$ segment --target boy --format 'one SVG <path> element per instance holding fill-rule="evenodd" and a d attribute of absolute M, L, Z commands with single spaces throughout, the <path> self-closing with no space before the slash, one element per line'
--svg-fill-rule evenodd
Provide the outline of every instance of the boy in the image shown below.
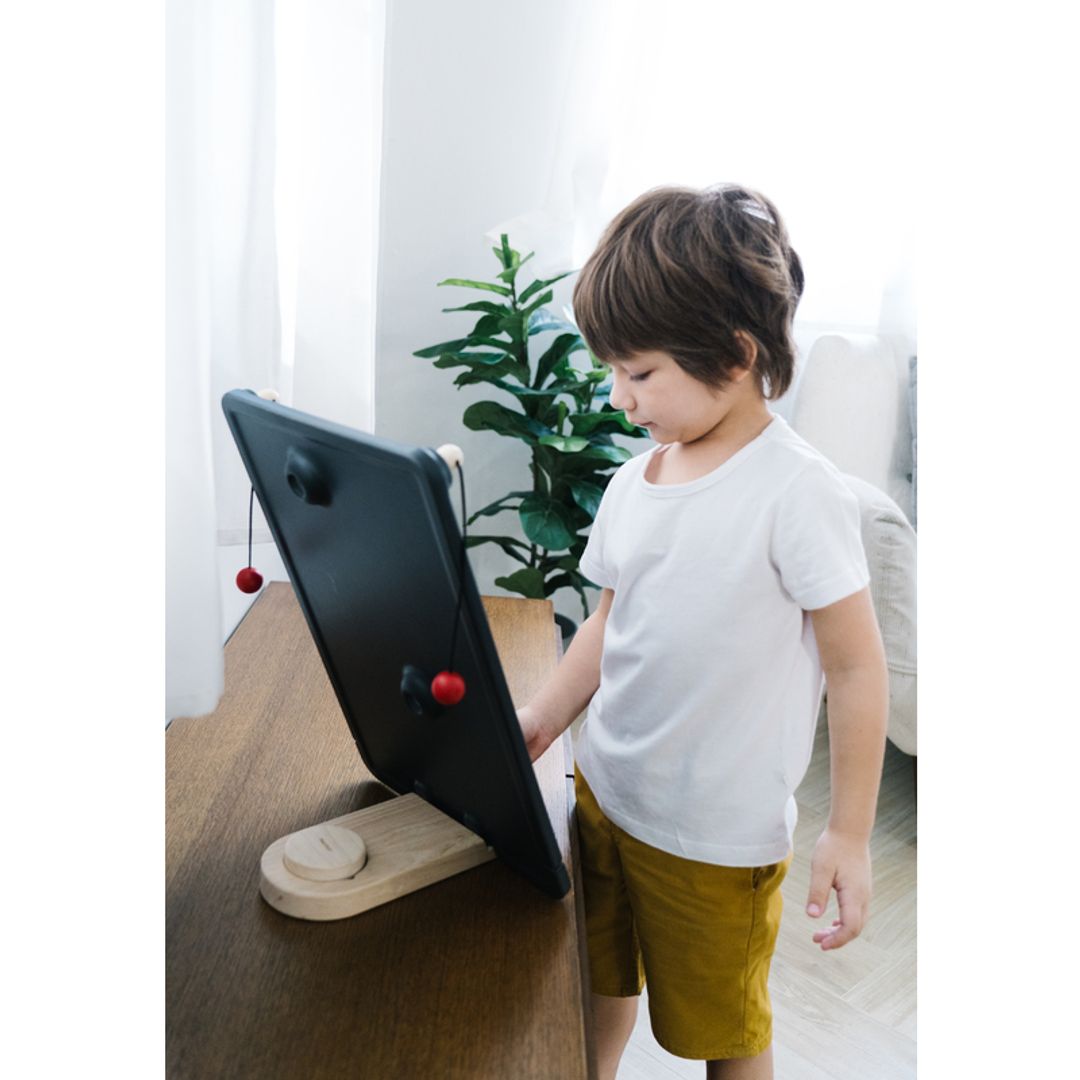
<path fill-rule="evenodd" d="M 612 221 L 574 286 L 574 314 L 593 353 L 614 370 L 611 405 L 651 431 L 656 447 L 625 462 L 609 480 L 579 565 L 603 591 L 596 611 L 583 623 L 551 680 L 518 714 L 533 761 L 589 706 L 578 740 L 575 782 L 599 1077 L 612 1080 L 635 1022 L 639 993 L 648 981 L 651 1026 L 659 1043 L 676 1056 L 707 1060 L 707 1077 L 773 1077 L 768 972 L 782 913 L 780 887 L 793 856 L 794 792 L 806 772 L 826 681 L 831 752 L 831 813 L 813 854 L 807 913 L 818 918 L 835 888 L 841 916 L 812 939 L 825 950 L 842 947 L 865 926 L 871 890 L 869 843 L 883 761 L 888 692 L 883 646 L 870 598 L 857 501 L 836 469 L 765 405 L 788 390 L 793 374 L 792 320 L 803 286 L 802 268 L 774 204 L 750 189 L 727 184 L 708 189 L 658 188 L 643 194 Z"/>

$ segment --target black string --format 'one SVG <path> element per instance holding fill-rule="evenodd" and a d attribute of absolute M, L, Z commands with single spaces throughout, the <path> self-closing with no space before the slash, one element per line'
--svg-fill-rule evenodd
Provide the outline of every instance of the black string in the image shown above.
<path fill-rule="evenodd" d="M 452 673 L 456 646 L 457 634 L 463 598 L 463 589 L 466 553 L 467 521 L 464 475 L 460 463 L 456 464 L 461 490 L 462 522 L 462 544 L 459 568 L 459 594 L 457 608 L 454 623 L 449 669 Z"/>
<path fill-rule="evenodd" d="M 252 562 L 252 540 L 253 518 L 253 506 L 255 494 L 254 488 L 252 485 L 249 506 L 249 531 L 248 554 L 248 566 L 250 569 Z"/>

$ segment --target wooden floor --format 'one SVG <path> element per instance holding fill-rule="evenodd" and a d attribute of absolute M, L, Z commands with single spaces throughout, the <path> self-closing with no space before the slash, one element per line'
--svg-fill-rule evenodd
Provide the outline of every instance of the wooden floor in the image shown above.
<path fill-rule="evenodd" d="M 888 743 L 872 845 L 874 890 L 869 921 L 861 936 L 839 950 L 824 952 L 811 940 L 815 930 L 828 927 L 837 915 L 835 892 L 826 913 L 817 921 L 805 916 L 811 851 L 827 819 L 829 800 L 829 754 L 827 724 L 821 716 L 811 764 L 796 796 L 799 808 L 794 861 L 781 889 L 785 904 L 779 939 L 769 978 L 774 1014 L 774 1058 L 776 1080 L 910 1080 L 916 1076 L 916 811 L 912 759 Z M 649 1026 L 646 989 L 639 1008 L 636 1028 L 619 1067 L 618 1080 L 666 1080 L 705 1077 L 704 1064 L 671 1056 L 656 1043 Z"/>

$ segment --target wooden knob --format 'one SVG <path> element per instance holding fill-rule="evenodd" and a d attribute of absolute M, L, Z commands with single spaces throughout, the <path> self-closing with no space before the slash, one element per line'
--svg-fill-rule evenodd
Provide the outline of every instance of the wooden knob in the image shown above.
<path fill-rule="evenodd" d="M 349 828 L 323 823 L 293 834 L 286 839 L 283 856 L 284 866 L 295 876 L 311 881 L 339 881 L 351 878 L 364 867 L 367 857 L 366 846 L 361 836 Z"/>
<path fill-rule="evenodd" d="M 454 444 L 443 444 L 435 451 L 443 458 L 452 473 L 456 466 L 463 463 L 463 453 L 460 447 Z"/>

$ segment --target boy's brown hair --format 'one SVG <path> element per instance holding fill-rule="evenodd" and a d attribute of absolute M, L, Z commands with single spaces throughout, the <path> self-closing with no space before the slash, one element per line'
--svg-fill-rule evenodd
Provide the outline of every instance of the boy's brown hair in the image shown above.
<path fill-rule="evenodd" d="M 754 374 L 764 398 L 777 399 L 789 388 L 794 374 L 795 348 L 791 333 L 794 315 L 804 284 L 802 268 L 776 207 L 760 193 L 732 183 L 700 189 L 664 185 L 647 191 L 619 213 L 608 226 L 578 278 L 573 293 L 573 308 L 578 327 L 593 353 L 599 360 L 626 359 L 636 352 L 665 351 L 691 376 L 717 390 L 728 384 L 731 370 L 745 366 L 747 356 L 734 332 L 741 330 L 758 346 Z"/>

